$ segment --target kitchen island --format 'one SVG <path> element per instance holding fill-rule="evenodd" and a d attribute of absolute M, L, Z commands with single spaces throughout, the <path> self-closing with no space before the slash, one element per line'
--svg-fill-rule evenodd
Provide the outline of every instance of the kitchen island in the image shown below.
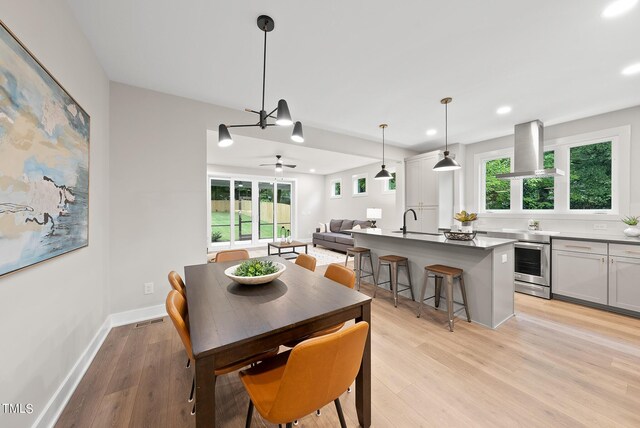
<path fill-rule="evenodd" d="M 432 234 L 392 231 L 380 229 L 355 229 L 350 231 L 353 235 L 356 246 L 370 248 L 375 269 L 378 256 L 391 254 L 408 257 L 413 285 L 413 292 L 417 299 L 425 279 L 424 266 L 432 264 L 440 264 L 457 267 L 463 269 L 470 314 L 472 321 L 494 329 L 514 315 L 514 240 L 479 236 L 472 241 L 459 241 L 446 239 L 442 234 Z M 431 278 L 425 296 L 433 295 L 434 282 Z M 454 300 L 461 301 L 459 287 L 454 286 Z M 382 281 L 388 280 L 388 271 L 381 268 Z M 446 300 L 441 298 L 439 310 L 446 311 Z M 433 298 L 424 304 L 433 307 Z M 406 278 L 401 274 L 400 282 L 406 283 Z M 408 289 L 403 295 L 410 297 Z"/>

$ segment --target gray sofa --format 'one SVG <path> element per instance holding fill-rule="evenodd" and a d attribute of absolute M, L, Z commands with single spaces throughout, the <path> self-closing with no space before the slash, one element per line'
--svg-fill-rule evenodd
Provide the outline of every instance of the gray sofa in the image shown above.
<path fill-rule="evenodd" d="M 317 228 L 312 241 L 314 248 L 318 245 L 335 250 L 346 252 L 347 249 L 354 246 L 354 240 L 349 232 L 345 231 L 352 229 L 355 225 L 359 225 L 361 229 L 368 228 L 372 225 L 369 221 L 365 220 L 332 219 L 329 224 L 329 231 L 321 233 L 320 228 Z"/>

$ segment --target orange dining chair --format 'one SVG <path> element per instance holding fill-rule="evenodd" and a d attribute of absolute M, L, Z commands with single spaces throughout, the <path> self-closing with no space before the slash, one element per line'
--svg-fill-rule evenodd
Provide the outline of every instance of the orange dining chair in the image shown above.
<path fill-rule="evenodd" d="M 335 405 L 342 428 L 347 428 L 339 399 L 340 396 L 354 380 L 360 367 L 369 328 L 368 322 L 360 322 L 344 330 L 328 335 L 304 341 L 292 349 L 254 367 L 240 372 L 240 378 L 250 398 L 246 423 L 246 427 L 250 428 L 254 405 L 265 420 L 272 423 L 285 424 L 287 428 L 291 428 L 293 422 L 333 401 Z"/>
<path fill-rule="evenodd" d="M 171 290 L 168 295 L 166 301 L 166 309 L 169 316 L 182 341 L 190 361 L 194 359 L 192 348 L 187 316 L 187 306 L 185 298 L 177 291 Z M 223 375 L 240 369 L 244 367 L 272 357 L 276 356 L 278 352 L 278 347 L 268 351 L 227 366 L 217 369 L 214 373 L 215 377 Z M 192 381 L 191 391 L 188 402 L 190 402 L 194 399 L 195 385 L 195 375 Z M 191 412 L 195 415 L 195 403 Z"/>
<path fill-rule="evenodd" d="M 353 289 L 355 285 L 356 276 L 354 271 L 338 263 L 334 263 L 327 266 L 324 276 L 349 288 Z M 341 329 L 345 324 L 344 322 L 316 332 L 302 338 L 285 343 L 284 346 L 292 348 L 304 340 L 311 338 L 333 333 Z"/>
<path fill-rule="evenodd" d="M 294 263 L 298 265 L 313 272 L 314 271 L 315 271 L 317 261 L 315 257 L 305 254 L 299 254 Z"/>
<path fill-rule="evenodd" d="M 246 260 L 250 258 L 247 249 L 234 249 L 232 250 L 224 250 L 217 252 L 212 262 L 222 262 L 235 261 Z"/>
<path fill-rule="evenodd" d="M 171 271 L 168 275 L 168 279 L 173 289 L 177 291 L 181 294 L 186 298 L 186 291 L 184 282 L 181 277 L 177 272 L 173 271 Z"/>

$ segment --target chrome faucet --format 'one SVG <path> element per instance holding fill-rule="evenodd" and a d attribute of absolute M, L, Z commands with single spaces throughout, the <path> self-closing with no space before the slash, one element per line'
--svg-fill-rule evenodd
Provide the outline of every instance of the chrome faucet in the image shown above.
<path fill-rule="evenodd" d="M 403 226 L 401 230 L 402 230 L 403 235 L 407 233 L 406 228 L 406 215 L 408 212 L 412 212 L 415 220 L 417 221 L 417 216 L 416 212 L 412 209 L 409 209 L 405 211 L 403 215 Z"/>

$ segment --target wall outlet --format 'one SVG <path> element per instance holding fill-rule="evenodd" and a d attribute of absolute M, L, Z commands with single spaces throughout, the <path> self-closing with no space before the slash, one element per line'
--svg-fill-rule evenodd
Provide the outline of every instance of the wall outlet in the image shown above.
<path fill-rule="evenodd" d="M 144 294 L 146 295 L 155 293 L 154 292 L 154 282 L 144 283 Z"/>
<path fill-rule="evenodd" d="M 607 229 L 607 225 L 603 223 L 599 223 L 601 224 L 594 224 L 593 227 L 594 230 L 605 230 Z"/>
<path fill-rule="evenodd" d="M 502 260 L 501 258 L 502 263 L 507 263 L 508 259 L 508 255 L 506 254 L 502 254 Z"/>

